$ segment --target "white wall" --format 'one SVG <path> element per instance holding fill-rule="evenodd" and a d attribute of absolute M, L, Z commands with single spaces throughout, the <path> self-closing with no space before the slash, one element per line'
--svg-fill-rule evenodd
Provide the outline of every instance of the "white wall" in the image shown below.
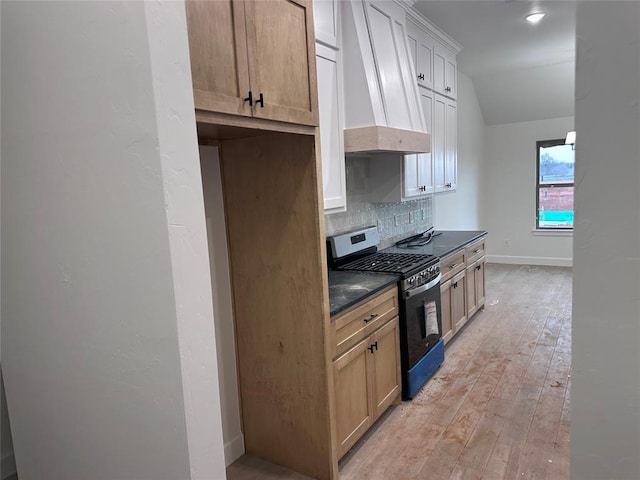
<path fill-rule="evenodd" d="M 458 73 L 458 167 L 457 188 L 456 192 L 447 192 L 436 194 L 434 211 L 435 215 L 434 225 L 437 230 L 472 230 L 487 229 L 480 223 L 480 211 L 482 207 L 482 195 L 484 180 L 485 158 L 484 120 L 472 81 L 464 74 Z"/>
<path fill-rule="evenodd" d="M 200 146 L 200 155 L 209 247 L 210 266 L 219 372 L 223 436 L 226 466 L 230 464 L 244 453 L 244 442 L 241 425 L 239 395 L 237 379 L 236 345 L 233 314 L 224 208 L 218 148 L 210 146 Z"/>
<path fill-rule="evenodd" d="M 573 364 L 571 398 L 571 478 L 577 480 L 640 479 L 640 216 L 640 123 L 638 112 L 640 97 L 640 2 L 581 2 L 577 8 L 577 52 L 575 124 L 577 135 L 574 259 L 573 307 Z"/>
<path fill-rule="evenodd" d="M 574 121 L 573 116 L 553 119 L 486 126 L 485 147 L 484 204 L 481 224 L 490 232 L 490 240 L 487 245 L 487 258 L 489 262 L 570 266 L 572 261 L 572 237 L 566 235 L 562 236 L 549 234 L 537 235 L 532 233 L 535 228 L 535 205 L 536 141 L 560 138 L 565 138 L 567 131 L 573 130 Z"/>
<path fill-rule="evenodd" d="M 224 479 L 224 469 L 215 342 L 202 193 L 189 70 L 184 7 L 181 3 L 93 2 L 2 2 L 2 231 L 2 363 L 19 479 Z"/>

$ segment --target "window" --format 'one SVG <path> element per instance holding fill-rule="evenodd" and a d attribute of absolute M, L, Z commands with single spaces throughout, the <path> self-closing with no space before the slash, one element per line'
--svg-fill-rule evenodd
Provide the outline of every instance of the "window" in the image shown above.
<path fill-rule="evenodd" d="M 565 139 L 539 141 L 536 143 L 537 151 L 536 209 L 536 229 L 545 230 L 562 230 L 573 229 L 574 219 L 574 209 L 573 205 L 574 193 L 574 176 L 575 152 L 572 145 L 565 145 Z"/>

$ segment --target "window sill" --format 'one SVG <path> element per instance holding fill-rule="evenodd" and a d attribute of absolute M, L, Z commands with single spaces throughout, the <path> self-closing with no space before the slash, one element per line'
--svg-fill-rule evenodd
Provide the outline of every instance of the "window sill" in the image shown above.
<path fill-rule="evenodd" d="M 573 237 L 573 230 L 555 230 L 539 229 L 535 229 L 531 231 L 533 236 L 545 236 L 568 237 Z"/>

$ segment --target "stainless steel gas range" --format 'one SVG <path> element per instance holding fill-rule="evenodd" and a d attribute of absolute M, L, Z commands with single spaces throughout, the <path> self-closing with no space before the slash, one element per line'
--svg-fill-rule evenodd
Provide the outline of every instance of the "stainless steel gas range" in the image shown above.
<path fill-rule="evenodd" d="M 376 227 L 366 228 L 328 237 L 327 241 L 329 268 L 340 270 L 392 273 L 399 275 L 400 341 L 403 398 L 411 400 L 444 360 L 444 344 L 441 336 L 440 267 L 439 258 L 432 255 L 378 251 L 379 235 Z"/>

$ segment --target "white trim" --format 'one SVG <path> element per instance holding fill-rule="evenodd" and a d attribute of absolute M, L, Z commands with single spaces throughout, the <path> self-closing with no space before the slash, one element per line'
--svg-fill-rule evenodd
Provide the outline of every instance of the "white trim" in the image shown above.
<path fill-rule="evenodd" d="M 225 463 L 227 467 L 245 453 L 244 438 L 242 432 L 240 434 L 228 442 L 225 443 L 224 447 L 224 451 Z"/>
<path fill-rule="evenodd" d="M 535 229 L 530 232 L 534 236 L 545 236 L 568 237 L 573 237 L 573 229 L 569 230 L 561 230 L 539 229 Z"/>
<path fill-rule="evenodd" d="M 0 471 L 2 475 L 2 480 L 6 479 L 17 473 L 15 459 L 13 452 L 9 452 L 4 455 L 1 460 L 0 465 Z"/>
<path fill-rule="evenodd" d="M 456 55 L 464 48 L 457 42 L 430 21 L 420 12 L 413 7 L 406 9 L 407 14 L 407 18 L 415 23 L 428 33 L 449 50 Z M 396 0 L 397 3 L 400 3 L 400 0 Z"/>
<path fill-rule="evenodd" d="M 552 266 L 572 267 L 572 258 L 542 257 L 512 256 L 500 255 L 486 255 L 486 263 L 510 264 L 529 265 Z"/>

